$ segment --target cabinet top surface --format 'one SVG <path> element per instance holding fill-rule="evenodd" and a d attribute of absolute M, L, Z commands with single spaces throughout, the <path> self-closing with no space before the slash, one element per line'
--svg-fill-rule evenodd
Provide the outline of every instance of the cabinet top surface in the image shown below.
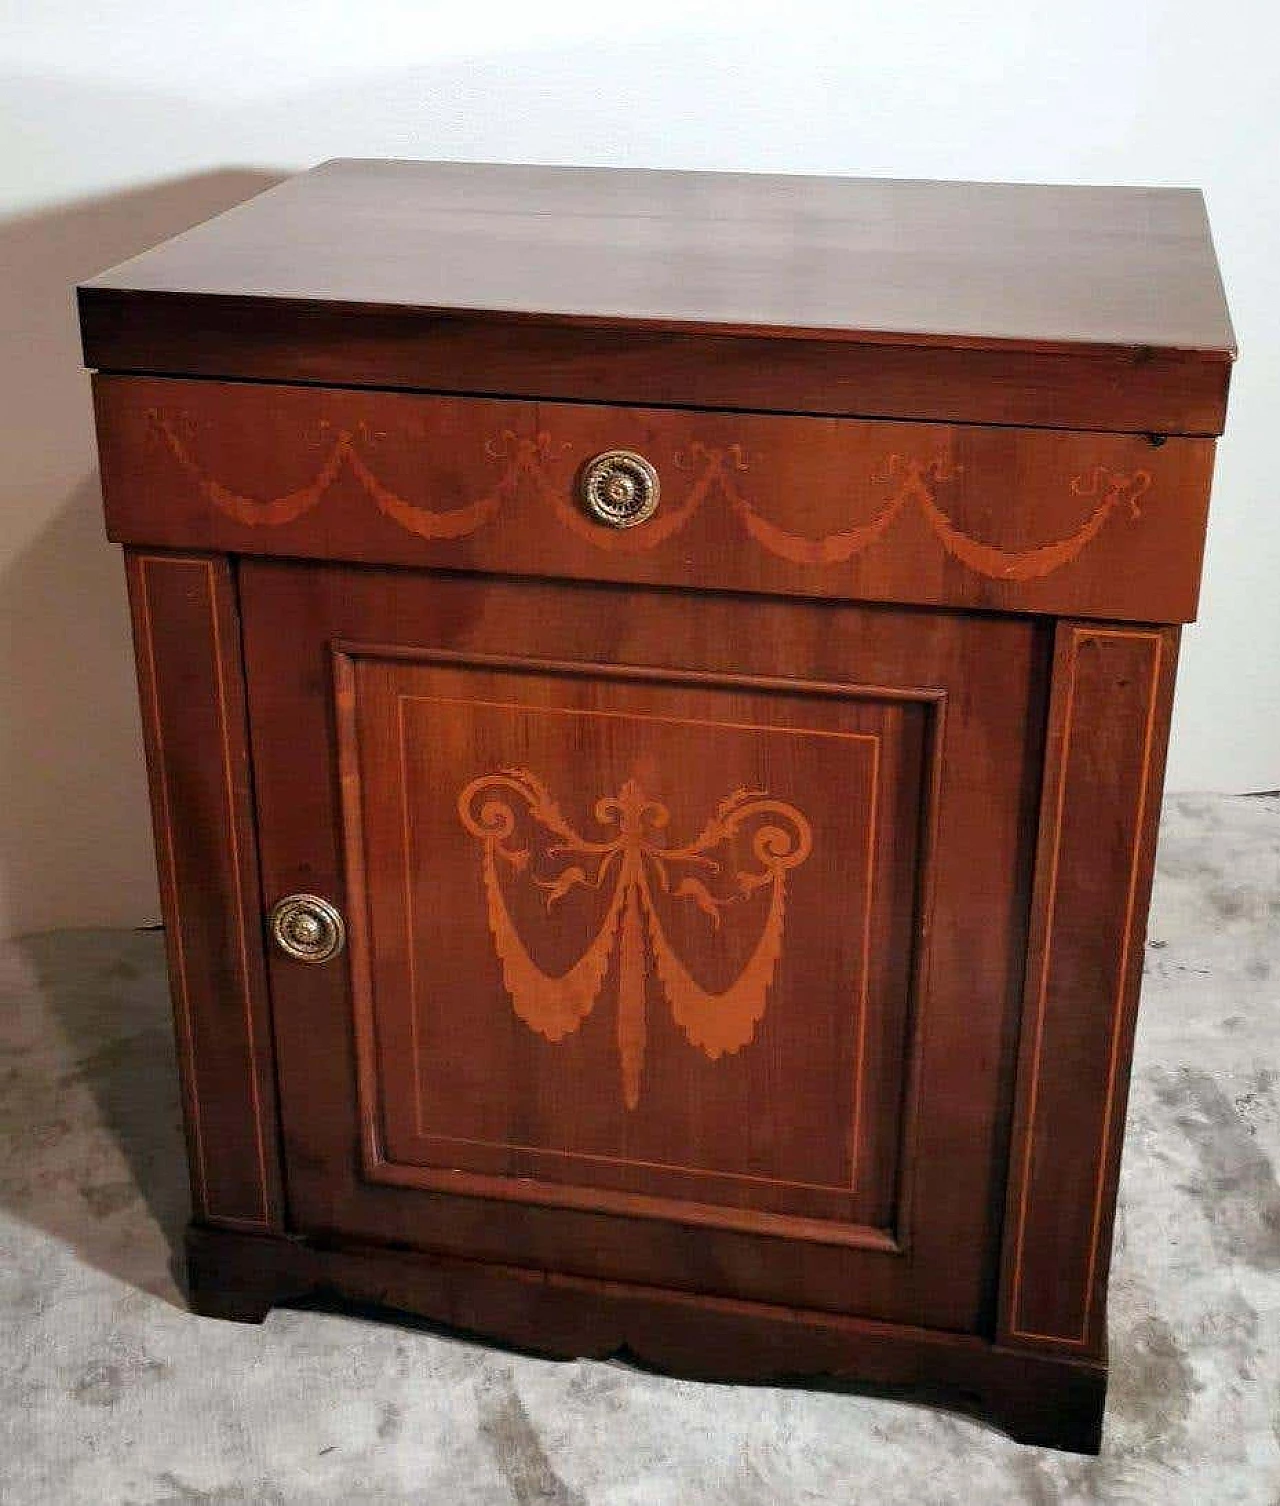
<path fill-rule="evenodd" d="M 1153 348 L 1226 361 L 1235 347 L 1201 195 L 1189 189 L 1063 187 L 337 159 L 296 177 L 86 282 L 81 298 L 176 294 L 278 303 L 536 316 L 551 321 L 705 329 L 932 345 Z"/>

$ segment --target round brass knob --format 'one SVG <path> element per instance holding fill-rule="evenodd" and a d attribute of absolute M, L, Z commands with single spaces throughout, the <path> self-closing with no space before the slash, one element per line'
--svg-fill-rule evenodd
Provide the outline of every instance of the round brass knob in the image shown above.
<path fill-rule="evenodd" d="M 339 911 L 325 899 L 314 895 L 302 893 L 285 897 L 274 906 L 270 915 L 271 938 L 281 952 L 296 960 L 311 963 L 322 963 L 337 955 L 345 945 L 345 924 Z"/>
<path fill-rule="evenodd" d="M 584 467 L 581 480 L 581 497 L 588 511 L 600 522 L 618 529 L 636 526 L 651 516 L 658 506 L 660 487 L 657 471 L 643 456 L 628 450 L 610 450 L 596 456 Z"/>

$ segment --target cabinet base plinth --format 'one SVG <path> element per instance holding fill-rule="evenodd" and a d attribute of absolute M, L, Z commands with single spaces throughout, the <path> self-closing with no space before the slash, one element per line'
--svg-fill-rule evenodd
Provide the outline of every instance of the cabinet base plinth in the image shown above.
<path fill-rule="evenodd" d="M 604 1358 L 621 1355 L 659 1371 L 712 1381 L 842 1384 L 909 1393 L 984 1416 L 1020 1442 L 1091 1454 L 1099 1452 L 1107 1373 L 1105 1363 L 995 1346 L 985 1339 L 829 1314 L 368 1245 L 320 1245 L 292 1238 L 263 1236 L 193 1224 L 186 1234 L 191 1308 L 202 1316 L 260 1323 L 273 1305 L 330 1297 L 415 1314 L 456 1330 L 555 1358 Z"/>

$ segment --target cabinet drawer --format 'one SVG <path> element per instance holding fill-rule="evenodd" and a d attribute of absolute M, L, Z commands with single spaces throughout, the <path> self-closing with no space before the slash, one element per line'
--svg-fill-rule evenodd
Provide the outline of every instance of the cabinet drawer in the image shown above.
<path fill-rule="evenodd" d="M 111 537 L 136 544 L 517 574 L 1146 621 L 1189 621 L 1194 614 L 1214 445 L 1208 439 L 1174 438 L 1159 444 L 1139 435 L 563 403 L 103 375 L 96 380 L 104 490 Z M 636 526 L 616 527 L 594 516 L 584 481 L 593 458 L 612 451 L 634 452 L 653 469 L 657 506 Z"/>

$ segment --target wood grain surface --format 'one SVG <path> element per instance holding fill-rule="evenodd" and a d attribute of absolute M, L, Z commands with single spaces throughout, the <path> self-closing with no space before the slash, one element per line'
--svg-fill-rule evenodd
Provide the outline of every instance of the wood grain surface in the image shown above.
<path fill-rule="evenodd" d="M 329 162 L 85 284 L 79 292 L 87 364 L 101 369 L 298 380 L 633 402 L 677 401 L 769 409 L 1195 433 L 1219 432 L 1234 344 L 1200 195 L 1195 190 L 1055 187 L 396 162 Z"/>
<path fill-rule="evenodd" d="M 245 561 L 240 576 L 266 899 L 308 888 L 340 903 L 352 927 L 350 958 L 329 967 L 270 961 L 292 1216 L 298 1230 L 391 1240 L 588 1274 L 976 1330 L 992 1316 L 1017 1020 L 1048 633 L 1033 619 L 968 617 L 616 588 Z M 667 845 L 689 844 L 723 796 L 740 786 L 803 812 L 813 847 L 788 874 L 782 951 L 753 1041 L 713 1060 L 682 1029 L 653 960 L 643 998 L 648 1047 L 635 1109 L 627 1107 L 620 1043 L 621 940 L 614 946 L 589 1017 L 554 1043 L 518 1015 L 493 929 L 478 839 L 459 815 L 459 796 L 472 780 L 506 768 L 535 771 L 569 826 L 605 841 L 618 829 L 595 803 L 633 778 L 668 809 Z M 548 911 L 531 878 L 555 881 L 571 854 L 553 854 L 510 783 L 467 805 L 471 824 L 498 832 L 517 819 L 499 881 L 513 922 L 544 973 L 560 977 L 600 931 L 607 898 L 577 884 Z M 672 946 L 712 991 L 731 985 L 767 923 L 763 892 L 735 901 L 716 930 L 695 903 L 652 895 Z M 720 895 L 760 865 L 750 840 L 718 844 L 730 875 L 702 874 Z M 866 750 L 847 734 L 883 740 L 876 796 Z M 331 652 L 354 661 L 334 682 Z M 762 851 L 792 851 L 781 833 Z"/>
<path fill-rule="evenodd" d="M 476 1193 L 892 1247 L 897 1233 L 909 998 L 926 867 L 922 830 L 940 699 L 934 692 L 785 691 L 736 676 L 675 673 L 624 679 L 605 666 L 548 672 L 537 659 L 467 662 L 367 647 L 341 651 L 338 696 L 350 906 L 367 910 L 367 957 L 353 959 L 361 1043 L 374 1096 L 361 1115 L 383 1126 L 365 1167 L 374 1180 L 454 1191 L 465 1181 Z M 829 895 L 839 894 L 848 924 L 822 925 Z"/>
<path fill-rule="evenodd" d="M 156 545 L 186 542 L 240 553 L 489 570 L 524 574 L 735 590 L 1150 621 L 1181 621 L 1195 616 L 1213 453 L 1212 441 L 1177 438 L 1156 446 L 1143 436 L 475 399 L 248 384 L 98 377 L 96 385 L 108 527 L 116 540 Z M 618 531 L 594 519 L 580 498 L 582 469 L 597 453 L 621 447 L 641 452 L 655 466 L 661 483 L 658 510 L 641 526 Z"/>
<path fill-rule="evenodd" d="M 1106 1284 L 1133 1035 L 1135 1025 L 1178 641 L 1177 629 L 1132 629 L 1066 621 L 1058 624 L 1030 943 L 1000 1333 L 1005 1339 L 1101 1355 L 1106 1343 Z"/>
<path fill-rule="evenodd" d="M 261 941 L 261 907 L 235 591 L 229 562 L 214 556 L 128 552 L 127 567 L 142 712 L 195 1215 L 231 1227 L 265 1230 L 282 1228 L 283 1201 L 277 1131 L 270 1014 Z"/>
<path fill-rule="evenodd" d="M 997 1345 L 969 1335 L 596 1279 L 422 1252 L 387 1249 L 350 1240 L 269 1239 L 195 1225 L 187 1236 L 192 1307 L 203 1315 L 259 1323 L 276 1303 L 335 1299 L 422 1315 L 459 1330 L 558 1358 L 623 1356 L 664 1372 L 723 1381 L 831 1383 L 842 1392 L 850 1382 L 983 1414 L 1021 1443 L 1098 1454 L 1101 1442 L 1107 1368 L 1100 1362 Z"/>
<path fill-rule="evenodd" d="M 1200 193 L 1186 189 L 1055 186 L 335 159 L 86 282 L 89 288 L 569 317 L 750 332 L 757 330 L 907 337 L 922 344 L 1016 342 L 1042 348 L 1089 344 L 1230 354 L 1233 342 Z"/>
<path fill-rule="evenodd" d="M 109 532 L 126 547 L 196 1213 L 188 1242 L 193 1306 L 214 1315 L 260 1319 L 272 1302 L 322 1295 L 379 1303 L 551 1354 L 627 1355 L 682 1373 L 738 1379 L 846 1378 L 966 1398 L 1025 1440 L 1096 1452 L 1105 1397 L 1107 1273 L 1179 623 L 1195 617 L 1213 455 L 1235 348 L 1199 194 L 1188 190 L 1055 188 L 436 164 L 329 162 L 81 287 Z M 652 464 L 659 504 L 637 527 L 616 531 L 592 517 L 582 478 L 593 456 L 622 448 Z M 315 967 L 268 949 L 264 913 L 301 891 L 346 913 L 347 950 Z"/>

